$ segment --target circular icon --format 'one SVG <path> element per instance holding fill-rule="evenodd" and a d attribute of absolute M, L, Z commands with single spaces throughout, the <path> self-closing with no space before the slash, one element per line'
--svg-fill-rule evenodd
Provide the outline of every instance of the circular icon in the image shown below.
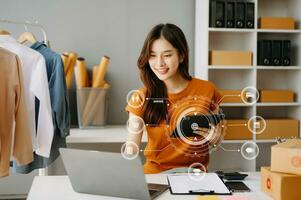
<path fill-rule="evenodd" d="M 169 126 L 166 127 L 166 135 L 172 146 L 178 151 L 188 156 L 198 157 L 210 154 L 210 149 L 209 144 L 215 144 L 219 145 L 221 140 L 225 134 L 225 129 L 224 122 L 225 124 L 224 116 L 219 107 L 220 106 L 214 104 L 211 99 L 207 97 L 199 96 L 188 96 L 173 103 L 170 108 L 169 122 Z M 216 108 L 216 112 L 213 113 L 212 108 Z M 197 129 L 202 128 L 202 131 Z M 215 115 L 217 113 L 220 115 Z"/>
<path fill-rule="evenodd" d="M 248 160 L 252 160 L 256 158 L 258 156 L 259 152 L 259 148 L 257 144 L 255 142 L 251 141 L 248 141 L 244 143 L 241 148 L 241 153 L 244 158 Z"/>
<path fill-rule="evenodd" d="M 128 160 L 132 160 L 138 157 L 139 153 L 139 148 L 136 143 L 129 141 L 125 143 L 124 143 L 121 148 L 121 153 L 123 157 L 124 158 Z"/>
<path fill-rule="evenodd" d="M 301 167 L 301 157 L 299 156 L 294 156 L 291 158 L 291 162 L 294 167 Z"/>
<path fill-rule="evenodd" d="M 254 104 L 258 101 L 259 97 L 259 93 L 257 89 L 254 87 L 248 86 L 250 87 L 245 87 L 241 92 L 241 98 L 244 103 L 250 105 Z"/>
<path fill-rule="evenodd" d="M 192 123 L 191 125 L 191 129 L 195 131 L 196 129 L 197 131 L 199 127 L 197 123 Z"/>
<path fill-rule="evenodd" d="M 196 181 L 201 181 L 204 177 L 206 173 L 207 169 L 202 163 L 197 163 L 199 162 L 195 163 L 194 163 L 189 166 L 188 171 L 188 175 L 191 180 Z"/>
<path fill-rule="evenodd" d="M 140 117 L 136 116 L 132 117 L 130 117 L 127 122 L 127 130 L 131 133 L 139 133 L 143 131 L 145 126 L 144 120 Z"/>
<path fill-rule="evenodd" d="M 145 101 L 145 97 L 144 93 L 138 90 L 131 90 L 127 95 L 127 101 L 128 105 L 134 108 L 138 108 L 142 107 Z"/>
<path fill-rule="evenodd" d="M 258 135 L 265 131 L 266 127 L 266 122 L 264 118 L 260 116 L 255 116 L 251 117 L 248 121 L 248 127 L 249 131 L 253 133 L 253 134 L 257 134 Z"/>

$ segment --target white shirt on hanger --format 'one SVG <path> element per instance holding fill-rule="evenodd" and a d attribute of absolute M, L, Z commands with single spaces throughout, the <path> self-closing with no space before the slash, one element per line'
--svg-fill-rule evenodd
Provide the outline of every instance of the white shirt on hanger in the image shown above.
<path fill-rule="evenodd" d="M 47 76 L 45 60 L 43 56 L 38 52 L 32 49 L 17 42 L 18 41 L 9 35 L 0 35 L 0 47 L 4 48 L 16 54 L 20 58 L 21 64 L 24 80 L 24 85 L 26 100 L 28 107 L 29 119 L 30 123 L 30 127 L 32 135 L 32 140 L 33 148 L 37 154 L 48 158 L 50 154 L 51 147 L 54 131 L 51 109 L 50 97 L 49 93 Z M 39 110 L 37 131 L 36 133 L 35 116 L 35 97 L 39 98 L 40 104 Z"/>

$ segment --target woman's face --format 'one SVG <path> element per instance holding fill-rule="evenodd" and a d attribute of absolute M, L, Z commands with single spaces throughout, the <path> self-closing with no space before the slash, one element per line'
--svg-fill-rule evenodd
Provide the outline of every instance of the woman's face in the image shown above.
<path fill-rule="evenodd" d="M 177 50 L 163 37 L 161 35 L 161 37 L 153 42 L 151 46 L 150 53 L 149 64 L 152 70 L 160 80 L 165 81 L 172 79 L 177 76 L 179 65 L 182 61 Z"/>

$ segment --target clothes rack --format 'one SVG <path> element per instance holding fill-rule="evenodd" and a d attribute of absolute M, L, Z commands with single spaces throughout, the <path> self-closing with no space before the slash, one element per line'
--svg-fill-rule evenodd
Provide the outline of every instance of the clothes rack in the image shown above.
<path fill-rule="evenodd" d="M 13 24 L 24 25 L 27 32 L 27 26 L 37 27 L 40 28 L 41 31 L 43 35 L 44 42 L 48 47 L 49 45 L 49 41 L 48 41 L 46 32 L 42 24 L 41 24 L 36 20 L 35 22 L 25 21 L 21 21 L 9 20 L 1 18 L 0 17 L 0 22 L 4 23 Z M 48 167 L 46 167 L 44 168 L 38 169 L 38 175 L 41 176 L 47 176 L 48 174 Z"/>
<path fill-rule="evenodd" d="M 12 24 L 16 24 L 29 26 L 41 28 L 40 29 L 43 35 L 44 42 L 48 47 L 49 45 L 49 41 L 47 39 L 47 35 L 45 30 L 42 24 L 40 24 L 36 19 L 35 22 L 25 21 L 21 21 L 9 20 L 2 18 L 0 18 L 0 22 L 5 23 Z"/>

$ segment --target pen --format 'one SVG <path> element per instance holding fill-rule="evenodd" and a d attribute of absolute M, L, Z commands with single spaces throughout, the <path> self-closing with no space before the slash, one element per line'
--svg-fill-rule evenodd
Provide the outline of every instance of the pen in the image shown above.
<path fill-rule="evenodd" d="M 201 189 L 189 190 L 189 193 L 208 193 L 210 194 L 214 193 L 214 190 L 209 190 L 203 189 L 199 188 Z"/>

